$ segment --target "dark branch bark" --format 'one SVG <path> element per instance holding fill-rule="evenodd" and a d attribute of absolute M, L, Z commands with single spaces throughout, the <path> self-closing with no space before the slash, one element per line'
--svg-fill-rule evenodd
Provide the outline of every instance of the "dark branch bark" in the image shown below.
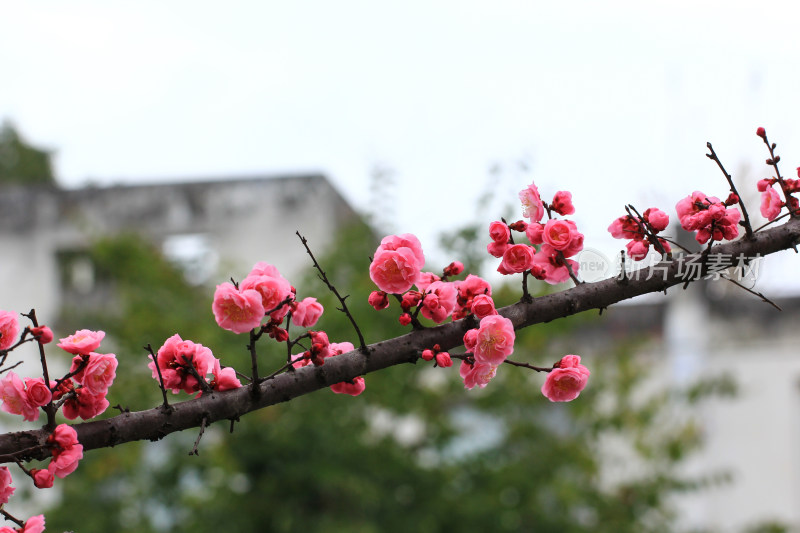
<path fill-rule="evenodd" d="M 144 411 L 123 413 L 107 419 L 74 424 L 79 440 L 86 450 L 114 446 L 135 440 L 159 440 L 170 433 L 204 425 L 226 419 L 235 419 L 251 411 L 292 399 L 339 382 L 350 380 L 358 376 L 403 363 L 415 363 L 423 350 L 437 344 L 445 351 L 463 344 L 463 336 L 472 320 L 460 320 L 455 322 L 411 332 L 405 335 L 367 346 L 368 354 L 355 350 L 346 354 L 326 359 L 323 366 L 310 366 L 278 375 L 271 379 L 230 391 L 208 393 L 200 398 L 173 404 L 169 410 L 159 407 Z M 564 291 L 536 298 L 530 303 L 522 302 L 500 309 L 500 313 L 509 318 L 517 329 L 571 315 L 591 309 L 603 309 L 614 303 L 648 293 L 660 292 L 687 281 L 678 276 L 678 262 L 661 263 L 666 270 L 666 280 L 660 272 L 649 279 L 609 279 L 594 283 L 585 283 Z M 735 264 L 740 253 L 747 257 L 765 256 L 785 249 L 795 249 L 800 240 L 800 219 L 792 219 L 784 225 L 756 233 L 753 238 L 715 246 L 712 253 L 726 254 L 732 258 L 731 265 Z M 40 429 L 0 435 L 0 462 L 12 462 L 16 453 L 18 459 L 45 459 L 51 455 L 43 445 L 48 434 L 46 430 Z M 259 387 L 259 394 L 253 394 L 252 387 Z"/>

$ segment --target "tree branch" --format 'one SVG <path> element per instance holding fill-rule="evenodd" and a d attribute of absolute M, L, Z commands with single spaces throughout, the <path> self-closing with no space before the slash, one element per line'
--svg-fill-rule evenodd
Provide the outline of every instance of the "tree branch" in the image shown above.
<path fill-rule="evenodd" d="M 158 440 L 171 433 L 203 425 L 204 417 L 207 425 L 219 420 L 234 419 L 249 412 L 289 400 L 316 390 L 372 372 L 403 363 L 415 363 L 424 349 L 439 343 L 443 352 L 463 344 L 463 336 L 472 322 L 466 319 L 414 331 L 404 335 L 367 346 L 367 355 L 358 349 L 335 357 L 327 358 L 322 366 L 311 365 L 276 376 L 272 379 L 225 392 L 212 391 L 199 398 L 174 404 L 168 413 L 161 406 L 144 411 L 123 413 L 107 419 L 74 424 L 80 442 L 86 451 L 138 440 Z M 688 282 L 679 276 L 679 262 L 663 262 L 658 265 L 666 273 L 646 279 L 625 278 L 621 280 L 613 278 L 593 283 L 585 283 L 563 291 L 539 297 L 528 303 L 523 301 L 498 310 L 504 316 L 510 319 L 516 329 L 550 321 L 592 309 L 603 309 L 615 303 L 644 294 L 664 291 L 670 287 Z M 734 266 L 738 256 L 753 257 L 764 256 L 786 249 L 793 249 L 800 241 L 800 219 L 791 219 L 786 224 L 756 233 L 753 238 L 713 246 L 713 253 L 730 258 L 730 266 Z M 43 445 L 49 433 L 43 429 L 0 434 L 0 461 L 8 462 L 8 456 L 23 460 L 48 458 L 51 452 Z M 701 275 L 707 274 L 708 265 L 704 262 Z M 253 394 L 252 387 L 258 387 L 257 394 Z"/>

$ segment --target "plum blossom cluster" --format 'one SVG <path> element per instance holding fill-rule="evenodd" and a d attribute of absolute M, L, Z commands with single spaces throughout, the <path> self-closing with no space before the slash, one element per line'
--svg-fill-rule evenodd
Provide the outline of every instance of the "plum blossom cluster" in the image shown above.
<path fill-rule="evenodd" d="M 696 232 L 695 238 L 698 243 L 703 244 L 712 241 L 732 240 L 738 236 L 738 225 L 741 215 L 739 210 L 730 206 L 739 202 L 738 196 L 732 192 L 723 203 L 719 198 L 707 195 L 700 191 L 696 191 L 679 201 L 676 206 L 677 214 L 682 228 L 690 232 Z"/>
<path fill-rule="evenodd" d="M 563 283 L 578 273 L 579 264 L 570 258 L 579 253 L 583 248 L 584 237 L 573 221 L 552 218 L 553 213 L 564 216 L 575 213 L 571 193 L 566 191 L 558 191 L 549 205 L 543 202 L 536 185 L 532 183 L 518 194 L 522 204 L 524 217 L 528 217 L 528 222 L 522 220 L 509 224 L 503 221 L 493 221 L 489 227 L 491 241 L 487 247 L 487 253 L 502 260 L 497 270 L 502 274 L 530 273 L 533 277 L 551 284 Z M 510 231 L 524 232 L 530 244 L 515 243 Z M 546 212 L 549 220 L 541 222 Z"/>
<path fill-rule="evenodd" d="M 763 216 L 770 221 L 776 220 L 782 208 L 787 205 L 786 202 L 782 201 L 779 194 L 773 186 L 778 182 L 780 187 L 779 179 L 773 177 L 769 179 L 762 179 L 757 182 L 757 188 L 761 195 L 761 200 L 760 211 Z M 786 193 L 791 211 L 797 211 L 800 206 L 797 198 L 790 194 L 800 192 L 800 167 L 797 168 L 798 179 L 782 179 L 782 188 Z"/>
<path fill-rule="evenodd" d="M 169 389 L 175 394 L 183 391 L 189 394 L 200 393 L 207 390 L 220 391 L 238 388 L 242 386 L 232 367 L 222 367 L 219 359 L 215 357 L 210 349 L 200 344 L 188 340 L 184 340 L 176 334 L 166 340 L 159 349 L 154 359 L 148 363 L 153 378 L 159 381 L 164 389 Z M 209 374 L 213 377 L 208 378 Z"/>
<path fill-rule="evenodd" d="M 577 355 L 566 355 L 558 362 L 553 367 L 545 381 L 542 387 L 542 391 L 543 395 L 553 402 L 565 402 L 573 400 L 578 397 L 587 384 L 590 372 L 585 366 L 581 364 L 581 358 Z"/>
<path fill-rule="evenodd" d="M 330 343 L 325 332 L 310 332 L 312 340 L 312 349 L 305 352 L 292 363 L 293 368 L 301 368 L 310 364 L 313 364 L 318 366 L 324 364 L 324 359 L 339 355 L 354 350 L 353 344 L 349 342 L 335 343 Z M 330 388 L 334 393 L 355 396 L 360 395 L 366 389 L 364 377 L 358 376 L 351 380 L 338 383 L 331 385 Z"/>
<path fill-rule="evenodd" d="M 623 239 L 630 239 L 626 245 L 627 253 L 633 260 L 642 261 L 647 255 L 652 245 L 661 253 L 665 254 L 671 251 L 670 244 L 662 238 L 657 235 L 669 226 L 669 215 L 657 208 L 646 209 L 641 216 L 628 214 L 613 221 L 608 230 L 614 238 Z"/>

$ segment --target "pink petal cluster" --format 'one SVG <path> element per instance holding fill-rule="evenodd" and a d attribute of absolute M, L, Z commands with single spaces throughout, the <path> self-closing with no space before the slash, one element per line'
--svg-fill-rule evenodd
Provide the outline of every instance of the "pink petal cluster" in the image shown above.
<path fill-rule="evenodd" d="M 323 364 L 325 358 L 337 356 L 354 350 L 353 344 L 349 342 L 335 343 L 329 343 L 327 336 L 324 332 L 311 332 L 318 334 L 311 339 L 314 344 L 324 344 L 324 349 L 319 349 L 318 361 L 310 351 L 303 354 L 303 358 L 293 363 L 294 368 L 300 368 L 312 364 L 319 365 Z M 350 381 L 345 381 L 331 385 L 330 388 L 334 393 L 341 394 L 347 394 L 353 396 L 359 396 L 365 389 L 365 381 L 362 376 L 358 376 Z"/>
<path fill-rule="evenodd" d="M 463 360 L 459 370 L 461 378 L 464 380 L 465 388 L 470 389 L 474 388 L 476 385 L 483 389 L 496 375 L 497 366 L 486 363 L 478 363 L 470 364 Z"/>
<path fill-rule="evenodd" d="M 189 369 L 193 367 L 197 375 L 204 379 L 207 374 L 212 372 L 216 360 L 210 349 L 201 345 L 188 340 L 184 340 L 176 334 L 166 340 L 157 353 L 156 360 L 163 380 L 163 384 L 166 389 L 170 389 L 176 394 L 182 390 L 190 394 L 200 391 L 202 386 Z M 151 360 L 148 366 L 152 372 L 152 377 L 157 380 L 159 379 L 155 363 Z"/>
<path fill-rule="evenodd" d="M 85 420 L 89 420 L 101 414 L 108 408 L 109 404 L 105 394 L 93 394 L 85 387 L 72 388 L 70 396 L 68 396 L 63 405 L 62 410 L 64 417 L 69 420 L 73 420 L 79 417 Z M 71 380 L 68 385 L 72 386 Z"/>
<path fill-rule="evenodd" d="M 498 258 L 502 257 L 509 246 L 509 242 L 511 235 L 509 226 L 505 222 L 499 221 L 493 221 L 489 226 L 489 232 L 492 242 L 487 245 L 487 250 L 490 255 Z"/>
<path fill-rule="evenodd" d="M 370 277 L 380 290 L 387 293 L 401 294 L 410 289 L 418 280 L 425 261 L 424 255 L 419 240 L 411 234 L 385 236 L 377 250 L 369 269 Z"/>
<path fill-rule="evenodd" d="M 261 295 L 264 312 L 270 314 L 271 318 L 280 321 L 290 309 L 290 305 L 281 303 L 293 299 L 295 291 L 291 284 L 279 273 L 276 267 L 264 262 L 258 262 L 253 268 L 246 278 L 240 284 L 241 290 L 255 290 Z"/>
<path fill-rule="evenodd" d="M 15 488 L 11 486 L 12 480 L 11 474 L 7 466 L 2 466 L 0 469 L 0 505 L 7 503 L 15 491 Z"/>
<path fill-rule="evenodd" d="M 566 355 L 557 363 L 549 374 L 542 387 L 542 394 L 552 402 L 565 402 L 570 401 L 578 397 L 580 393 L 586 386 L 590 372 L 584 365 L 580 364 L 581 358 L 576 355 Z"/>
<path fill-rule="evenodd" d="M 51 329 L 47 326 L 38 326 L 30 328 L 31 333 L 37 340 L 40 344 L 47 344 L 53 341 L 54 335 Z"/>
<path fill-rule="evenodd" d="M 484 363 L 496 366 L 500 364 L 512 353 L 514 348 L 515 334 L 512 322 L 508 318 L 498 315 L 490 315 L 481 319 L 479 328 L 468 331 L 464 338 L 465 347 L 473 353 L 476 363 Z"/>
<path fill-rule="evenodd" d="M 775 189 L 771 187 L 767 187 L 762 193 L 760 211 L 762 215 L 770 221 L 774 220 L 780 213 L 780 211 L 784 204 L 781 200 L 779 195 Z"/>
<path fill-rule="evenodd" d="M 88 354 L 96 350 L 105 336 L 105 332 L 101 331 L 93 331 L 84 329 L 77 331 L 73 334 L 65 338 L 60 339 L 60 343 L 57 346 L 74 355 Z"/>
<path fill-rule="evenodd" d="M 519 195 L 523 209 L 523 216 L 528 217 L 531 222 L 539 222 L 544 215 L 545 211 L 538 189 L 533 182 L 519 193 Z"/>
<path fill-rule="evenodd" d="M 545 281 L 550 284 L 556 284 L 565 282 L 570 279 L 570 268 L 576 275 L 579 269 L 579 265 L 575 260 L 562 258 L 563 253 L 548 244 L 542 244 L 539 250 L 534 257 L 534 263 L 531 269 L 532 274 L 538 279 Z"/>
<path fill-rule="evenodd" d="M 22 528 L 13 528 L 6 526 L 0 527 L 0 533 L 42 533 L 45 528 L 45 520 L 43 515 L 37 515 L 28 519 L 24 524 Z"/>
<path fill-rule="evenodd" d="M 450 282 L 435 281 L 426 287 L 422 304 L 421 314 L 425 317 L 432 320 L 437 323 L 442 323 L 446 318 L 452 314 L 456 307 L 457 291 L 454 283 Z"/>
<path fill-rule="evenodd" d="M 502 256 L 501 264 L 498 266 L 497 271 L 505 275 L 525 272 L 533 266 L 535 250 L 533 247 L 523 244 L 516 244 L 507 247 Z"/>
<path fill-rule="evenodd" d="M 84 355 L 78 355 L 73 358 L 72 365 L 70 369 L 71 373 L 76 373 L 71 377 L 76 383 L 83 386 L 89 394 L 96 396 L 104 396 L 106 395 L 116 376 L 116 371 L 118 364 L 115 354 L 101 354 L 92 352 Z"/>
<path fill-rule="evenodd" d="M 265 313 L 261 294 L 255 289 L 241 289 L 228 282 L 217 285 L 213 298 L 212 309 L 217 324 L 224 329 L 232 331 L 237 334 L 247 332 L 260 326 Z"/>
<path fill-rule="evenodd" d="M 678 202 L 676 209 L 681 225 L 685 230 L 697 232 L 695 237 L 698 243 L 704 244 L 710 240 L 715 241 L 720 241 L 724 239 L 730 240 L 738 236 L 738 223 L 741 216 L 740 212 L 734 208 L 729 208 L 716 197 L 709 197 L 700 191 L 697 191 Z"/>
<path fill-rule="evenodd" d="M 30 472 L 34 482 L 34 486 L 41 489 L 46 488 L 51 488 L 54 483 L 54 475 L 50 470 L 46 469 L 37 469 L 33 468 Z"/>
<path fill-rule="evenodd" d="M 557 191 L 551 203 L 551 207 L 554 211 L 563 216 L 574 214 L 575 210 L 572 200 L 572 194 L 567 191 Z"/>
<path fill-rule="evenodd" d="M 29 421 L 39 420 L 40 407 L 48 404 L 51 399 L 50 389 L 45 385 L 43 378 L 28 378 L 25 382 L 11 370 L 0 381 L 0 399 L 2 399 L 2 410 L 11 414 L 22 415 L 24 420 Z"/>
<path fill-rule="evenodd" d="M 215 359 L 212 371 L 213 378 L 209 385 L 212 390 L 221 391 L 236 389 L 242 386 L 240 381 L 237 377 L 234 368 L 230 367 L 222 368 L 218 359 Z"/>
<path fill-rule="evenodd" d="M 308 297 L 300 301 L 292 304 L 292 321 L 297 325 L 304 328 L 313 327 L 317 322 L 321 316 L 324 310 L 323 306 L 317 302 L 317 299 L 312 297 Z"/>
<path fill-rule="evenodd" d="M 649 208 L 643 213 L 641 218 L 637 219 L 630 215 L 626 215 L 613 221 L 608 230 L 614 238 L 625 239 L 631 239 L 626 245 L 627 252 L 630 257 L 637 261 L 643 260 L 649 252 L 651 245 L 655 246 L 656 239 L 665 252 L 671 252 L 671 247 L 667 241 L 658 237 L 657 234 L 667 228 L 669 224 L 669 215 L 657 208 Z M 650 235 L 644 228 L 649 229 Z"/>
<path fill-rule="evenodd" d="M 75 470 L 83 456 L 83 447 L 78 441 L 76 431 L 71 427 L 65 424 L 59 424 L 48 439 L 48 443 L 51 444 L 53 457 L 47 468 L 53 475 L 62 479 Z"/>
<path fill-rule="evenodd" d="M 465 280 L 454 282 L 457 290 L 456 308 L 453 314 L 453 320 L 464 318 L 472 312 L 472 307 L 474 299 L 479 295 L 483 295 L 491 297 L 492 291 L 489 282 L 473 274 L 469 274 Z"/>
<path fill-rule="evenodd" d="M 16 313 L 9 311 L 0 311 L 0 350 L 6 350 L 14 344 L 19 334 L 19 321 Z"/>

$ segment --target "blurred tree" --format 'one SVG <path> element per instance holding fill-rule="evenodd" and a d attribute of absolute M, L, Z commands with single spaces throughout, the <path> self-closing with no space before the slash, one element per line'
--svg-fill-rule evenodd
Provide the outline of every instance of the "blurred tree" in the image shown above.
<path fill-rule="evenodd" d="M 593 359 L 591 385 L 575 403 L 551 404 L 538 392 L 544 376 L 505 367 L 487 389 L 465 392 L 456 369 L 395 367 L 367 376 L 367 389 L 358 399 L 322 391 L 250 414 L 230 429 L 219 424 L 206 429 L 199 446 L 200 457 L 189 456 L 197 433 L 174 434 L 157 443 L 131 443 L 119 448 L 91 451 L 62 488 L 61 504 L 47 512 L 48 529 L 93 532 L 210 532 L 222 529 L 243 532 L 386 532 L 503 531 L 639 533 L 672 531 L 673 518 L 667 497 L 676 491 L 696 489 L 703 480 L 681 478 L 675 468 L 701 441 L 692 421 L 665 422 L 675 402 L 696 403 L 706 393 L 731 391 L 725 382 L 684 391 L 666 391 L 641 402 L 639 385 L 647 375 L 647 364 L 619 347 L 612 356 Z M 101 240 L 90 252 L 99 274 L 113 287 L 114 303 L 88 315 L 78 307 L 65 309 L 63 328 L 87 327 L 104 329 L 115 342 L 120 366 L 110 399 L 133 409 L 149 408 L 159 401 L 159 390 L 146 369 L 147 357 L 140 345 L 149 341 L 155 349 L 173 333 L 211 347 L 224 364 L 247 369 L 246 338 L 218 329 L 210 312 L 211 290 L 192 287 L 153 248 L 132 236 Z M 369 343 L 403 332 L 392 310 L 376 313 L 366 302 L 373 287 L 365 273 L 377 241 L 364 225 L 347 230 L 320 262 L 339 289 L 351 295 L 347 301 Z M 516 359 L 532 352 L 541 364 L 560 358 L 553 347 L 562 334 L 593 318 L 579 316 L 518 332 Z M 298 297 L 317 295 L 327 309 L 320 324 L 334 342 L 356 338 L 349 323 L 319 282 L 298 285 Z M 604 462 L 606 442 L 622 442 L 629 457 L 640 465 L 633 475 L 617 479 Z M 278 367 L 285 358 L 284 346 L 264 343 L 260 348 L 262 368 Z M 518 297 L 518 288 L 497 290 L 498 306 Z"/>
<path fill-rule="evenodd" d="M 5 121 L 0 129 L 0 186 L 11 184 L 36 185 L 55 185 L 50 152 L 45 150 L 37 149 L 25 141 L 10 122 Z"/>

